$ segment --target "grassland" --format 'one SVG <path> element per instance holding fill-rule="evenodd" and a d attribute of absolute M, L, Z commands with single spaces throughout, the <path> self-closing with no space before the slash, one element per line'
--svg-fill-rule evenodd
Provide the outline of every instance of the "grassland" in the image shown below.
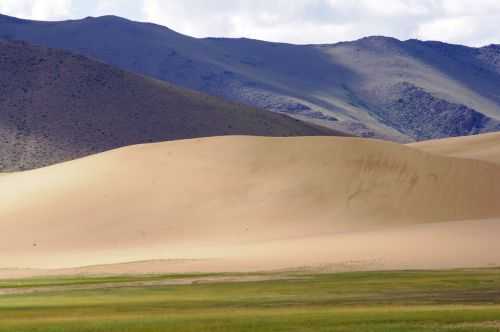
<path fill-rule="evenodd" d="M 381 272 L 325 274 L 290 273 L 282 274 L 235 274 L 93 277 L 45 278 L 0 281 L 0 317 L 0 332 L 66 332 L 82 331 L 86 332 L 221 331 L 340 331 L 344 332 L 449 331 L 468 331 L 491 332 L 500 330 L 500 269 L 483 269 L 479 270 Z"/>

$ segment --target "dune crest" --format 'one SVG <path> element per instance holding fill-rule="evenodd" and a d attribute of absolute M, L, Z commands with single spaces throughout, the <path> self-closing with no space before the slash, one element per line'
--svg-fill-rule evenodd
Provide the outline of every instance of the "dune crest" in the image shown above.
<path fill-rule="evenodd" d="M 500 164 L 500 133 L 488 133 L 490 134 L 485 134 L 462 137 L 449 138 L 445 139 L 432 140 L 409 144 L 409 146 L 431 153 L 454 157 L 481 160 Z"/>

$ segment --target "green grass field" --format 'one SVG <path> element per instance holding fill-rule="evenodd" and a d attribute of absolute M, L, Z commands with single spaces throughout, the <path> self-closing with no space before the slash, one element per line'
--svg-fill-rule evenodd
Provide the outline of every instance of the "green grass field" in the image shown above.
<path fill-rule="evenodd" d="M 86 332 L 221 331 L 340 331 L 344 332 L 447 331 L 500 331 L 500 269 L 484 269 L 480 270 L 431 271 L 421 272 L 386 272 L 319 274 L 292 273 L 277 275 L 270 274 L 250 276 L 266 278 L 284 278 L 279 280 L 237 281 L 250 275 L 242 274 L 188 275 L 52 278 L 39 278 L 0 281 L 0 323 L 0 332 L 43 332 L 82 331 Z M 180 285 L 168 284 L 188 279 L 195 283 Z"/>

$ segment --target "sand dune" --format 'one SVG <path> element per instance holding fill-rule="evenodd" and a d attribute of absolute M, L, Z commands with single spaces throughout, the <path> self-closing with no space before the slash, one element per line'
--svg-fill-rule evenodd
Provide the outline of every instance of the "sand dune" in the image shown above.
<path fill-rule="evenodd" d="M 500 133 L 491 133 L 485 134 L 471 136 L 451 138 L 425 141 L 417 143 L 409 144 L 409 146 L 428 152 L 448 156 L 472 159 L 482 160 L 500 164 Z"/>
<path fill-rule="evenodd" d="M 285 138 L 265 138 L 233 136 L 177 141 L 128 147 L 45 168 L 0 177 L 0 268 L 16 267 L 49 269 L 156 259 L 175 259 L 174 270 L 217 270 L 222 271 L 281 268 L 338 264 L 352 260 L 377 268 L 377 259 L 382 258 L 384 267 L 473 266 L 499 262 L 498 250 L 481 250 L 499 229 L 500 167 L 490 163 L 437 156 L 398 144 L 363 139 L 323 137 Z M 462 259 L 455 256 L 469 246 L 475 247 Z M 149 264 L 143 264 L 144 272 L 152 272 Z"/>

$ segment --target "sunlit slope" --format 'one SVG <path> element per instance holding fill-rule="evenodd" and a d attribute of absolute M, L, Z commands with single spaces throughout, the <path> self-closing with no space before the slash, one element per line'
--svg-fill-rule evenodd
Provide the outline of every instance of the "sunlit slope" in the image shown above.
<path fill-rule="evenodd" d="M 442 155 L 465 158 L 482 160 L 500 164 L 500 133 L 491 133 L 489 134 L 485 134 L 470 136 L 426 141 L 410 144 L 410 146 L 420 149 L 424 151 Z"/>
<path fill-rule="evenodd" d="M 347 231 L 364 231 L 406 226 L 418 223 L 495 218 L 500 216 L 500 168 L 490 163 L 441 157 L 396 144 L 372 140 L 322 137 L 287 138 L 265 138 L 233 136 L 178 141 L 129 147 L 37 170 L 0 177 L 0 261 L 3 267 L 60 267 L 126 261 L 130 259 L 177 258 L 198 258 L 202 248 L 210 248 L 219 255 L 233 245 L 254 245 L 303 237 L 312 237 Z"/>

